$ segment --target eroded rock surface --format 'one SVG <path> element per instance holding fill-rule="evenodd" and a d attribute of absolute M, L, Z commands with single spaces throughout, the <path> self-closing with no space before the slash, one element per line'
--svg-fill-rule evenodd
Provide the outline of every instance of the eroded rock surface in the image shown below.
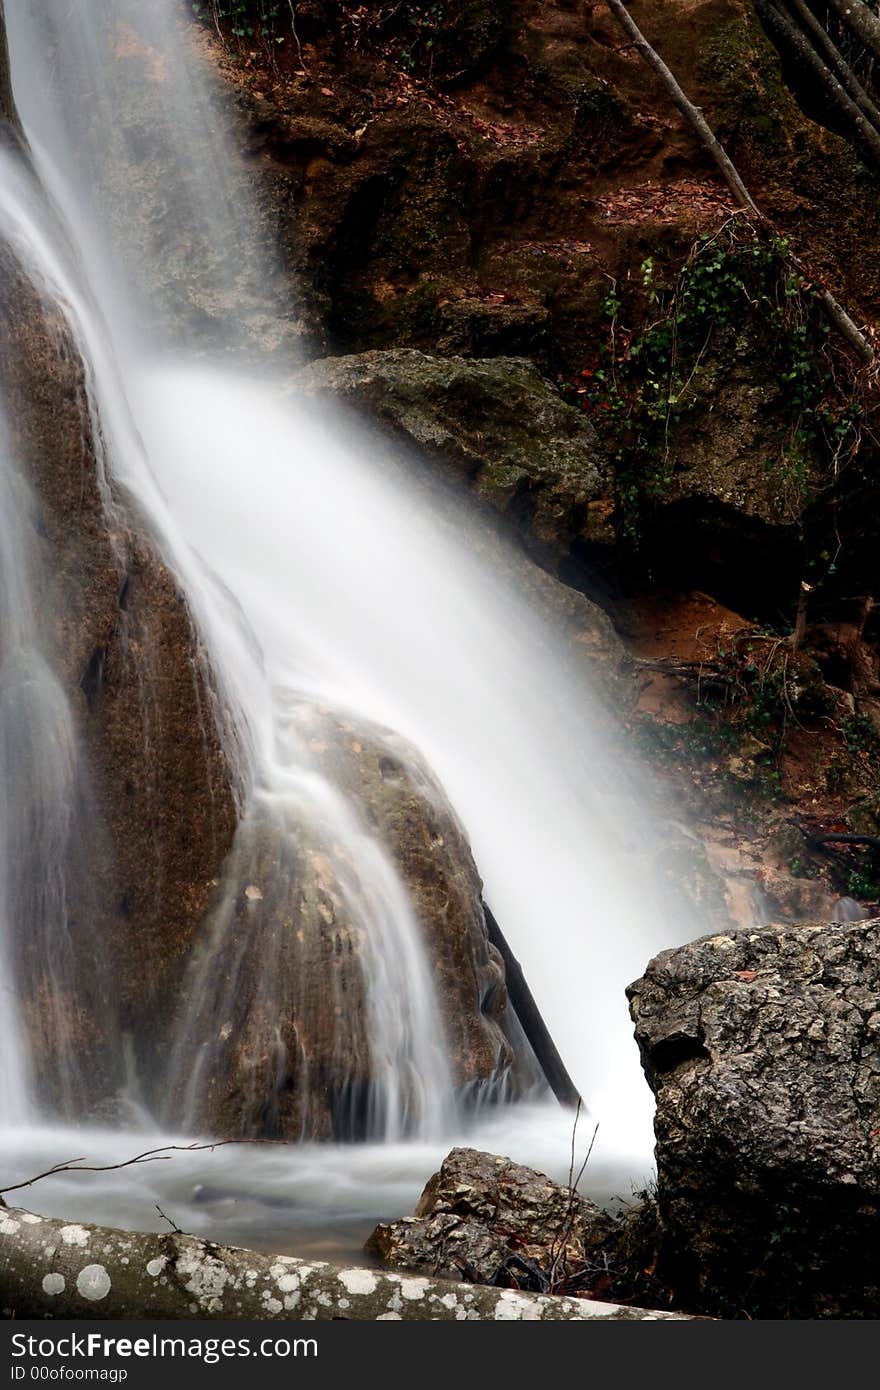
<path fill-rule="evenodd" d="M 74 1047 L 91 1060 L 90 1092 L 111 1085 L 119 1057 L 113 1016 L 121 1028 L 152 1033 L 166 997 L 170 974 L 187 952 L 232 838 L 236 815 L 232 773 L 217 732 L 210 675 L 185 601 L 135 513 L 106 477 L 86 389 L 86 373 L 64 315 L 37 295 L 16 259 L 6 250 L 0 251 L 0 376 L 13 458 L 34 499 L 30 545 L 39 582 L 39 636 L 70 712 L 81 767 L 69 820 L 58 832 L 56 871 L 65 881 L 57 939 L 48 946 L 25 920 L 17 942 L 26 960 L 25 1016 L 44 1084 L 49 1091 L 64 1068 L 58 1052 Z M 62 964 L 71 941 L 77 942 L 76 961 L 67 975 Z M 45 906 L 35 905 L 35 923 L 45 914 Z M 51 873 L 42 892 L 52 891 Z"/>
<path fill-rule="evenodd" d="M 593 426 L 583 415 L 563 401 L 553 386 L 527 360 L 505 357 L 478 360 L 434 357 L 416 350 L 399 349 L 317 360 L 301 375 L 306 392 L 344 399 L 366 410 L 406 440 L 468 482 L 475 494 L 514 522 L 525 536 L 544 551 L 564 556 L 574 543 L 602 536 L 604 509 L 599 505 L 607 464 Z"/>
<path fill-rule="evenodd" d="M 788 1317 L 877 1316 L 880 1311 L 880 1079 L 880 920 L 822 925 L 790 925 L 709 937 L 658 956 L 628 992 L 645 1071 L 657 1099 L 656 1121 L 661 1260 L 666 1276 L 686 1303 L 722 1313 Z"/>
<path fill-rule="evenodd" d="M 589 1200 L 543 1175 L 503 1157 L 471 1149 L 453 1149 L 426 1187 L 412 1217 L 377 1226 L 366 1247 L 393 1268 L 419 1270 L 434 1276 L 545 1289 L 548 1283 L 584 1266 L 591 1253 L 616 1241 L 619 1226 Z"/>
<path fill-rule="evenodd" d="M 314 759 L 314 774 L 344 798 L 345 837 L 333 817 L 332 800 L 280 805 L 277 796 L 257 797 L 242 821 L 189 974 L 181 979 L 180 1063 L 175 1069 L 171 1114 L 223 1135 L 265 1135 L 288 1138 L 358 1138 L 382 1132 L 384 1117 L 372 1044 L 371 991 L 389 968 L 371 957 L 371 947 L 394 952 L 394 940 L 382 942 L 382 916 L 395 911 L 393 893 L 405 889 L 427 959 L 454 1090 L 464 1097 L 501 1083 L 512 1094 L 541 1084 L 540 1072 L 508 1000 L 503 962 L 488 940 L 478 873 L 464 832 L 437 781 L 409 743 L 386 730 L 304 705 L 295 712 L 297 729 Z M 412 1009 L 419 982 L 400 976 L 400 987 L 410 998 L 382 999 L 384 1008 Z M 434 1098 L 411 1093 L 405 1075 L 400 1076 L 402 1098 L 411 1118 Z M 428 1075 L 415 1077 L 416 1086 L 431 1086 Z M 396 869 L 398 885 L 385 881 Z"/>

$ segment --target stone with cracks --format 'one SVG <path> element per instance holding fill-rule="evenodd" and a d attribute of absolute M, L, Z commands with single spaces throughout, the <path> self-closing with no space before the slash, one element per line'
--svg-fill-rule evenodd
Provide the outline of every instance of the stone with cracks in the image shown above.
<path fill-rule="evenodd" d="M 590 1201 L 540 1173 L 493 1154 L 462 1148 L 453 1150 L 427 1185 L 412 1217 L 376 1227 L 366 1247 L 388 1266 L 423 1271 L 443 1278 L 467 1278 L 486 1284 L 504 1276 L 509 1267 L 517 1283 L 528 1285 L 532 1264 L 548 1279 L 582 1266 L 590 1253 L 617 1238 L 617 1224 Z"/>
<path fill-rule="evenodd" d="M 853 923 L 785 925 L 706 938 L 657 956 L 628 992 L 645 1071 L 657 1099 L 656 1129 L 662 1273 L 685 1304 L 724 1314 L 770 1317 L 877 1317 L 880 1310 L 880 920 Z"/>

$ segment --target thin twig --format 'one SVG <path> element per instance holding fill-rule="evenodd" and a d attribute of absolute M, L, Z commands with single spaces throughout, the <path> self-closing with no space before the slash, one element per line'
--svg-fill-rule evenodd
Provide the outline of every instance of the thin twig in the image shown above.
<path fill-rule="evenodd" d="M 565 1252 L 567 1243 L 573 1228 L 578 1186 L 587 1166 L 594 1147 L 599 1127 L 597 1122 L 583 1162 L 576 1178 L 574 1178 L 574 1164 L 576 1133 L 581 1107 L 579 1102 L 577 1109 L 572 1132 L 571 1161 L 569 1173 L 569 1195 L 568 1206 L 561 1230 L 551 1249 L 552 1257 L 548 1275 L 550 1292 L 556 1287 L 556 1274 L 559 1263 Z"/>
<path fill-rule="evenodd" d="M 163 1211 L 160 1205 L 156 1203 L 156 1209 L 162 1219 L 167 1222 L 175 1234 L 184 1234 L 181 1228 Z"/>
<path fill-rule="evenodd" d="M 295 0 L 288 0 L 291 17 L 292 34 L 296 47 L 301 70 L 304 74 L 306 71 L 302 48 L 297 29 L 296 18 L 296 5 Z"/>
<path fill-rule="evenodd" d="M 119 1170 L 156 1161 L 167 1161 L 173 1152 L 192 1152 L 213 1151 L 218 1148 L 234 1145 L 285 1145 L 285 1141 L 264 1139 L 231 1139 L 206 1143 L 195 1143 L 188 1145 L 168 1145 L 153 1149 L 119 1163 L 104 1165 L 87 1165 L 84 1158 L 76 1158 L 55 1165 L 49 1169 L 25 1181 L 0 1189 L 0 1196 L 29 1187 L 40 1181 L 67 1172 L 84 1172 L 99 1173 Z"/>

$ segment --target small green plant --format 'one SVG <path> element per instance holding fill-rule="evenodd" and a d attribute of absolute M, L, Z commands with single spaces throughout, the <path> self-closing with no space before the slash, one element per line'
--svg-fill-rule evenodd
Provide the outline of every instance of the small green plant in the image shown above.
<path fill-rule="evenodd" d="M 339 38 L 351 49 L 378 51 L 409 73 L 430 76 L 433 71 L 437 47 L 445 29 L 449 27 L 457 0 L 395 0 L 380 4 L 337 5 Z"/>
<path fill-rule="evenodd" d="M 422 67 L 430 73 L 433 67 L 434 51 L 437 39 L 447 18 L 445 0 L 429 0 L 428 3 L 407 5 L 407 33 L 400 51 L 400 63 L 411 72 Z"/>
<path fill-rule="evenodd" d="M 851 871 L 847 881 L 847 893 L 858 901 L 876 902 L 880 899 L 880 865 L 872 858 L 870 863 L 866 861 L 862 867 Z"/>
<path fill-rule="evenodd" d="M 595 362 L 564 388 L 564 394 L 589 412 L 610 445 L 614 460 L 617 511 L 622 537 L 637 546 L 646 514 L 667 491 L 673 476 L 675 433 L 709 406 L 718 371 L 745 332 L 767 352 L 766 367 L 782 402 L 778 448 L 765 462 L 802 503 L 815 485 L 816 463 L 822 461 L 821 476 L 834 478 L 859 447 L 862 411 L 859 402 L 837 387 L 826 323 L 817 306 L 816 291 L 792 268 L 787 242 L 735 217 L 713 235 L 699 237 L 671 284 L 663 286 L 653 256 L 640 264 L 640 296 L 647 307 L 644 326 L 635 331 L 622 324 L 623 296 L 614 282 L 601 305 L 609 335 Z"/>
<path fill-rule="evenodd" d="M 853 715 L 841 720 L 840 727 L 848 750 L 853 753 L 875 755 L 880 754 L 880 737 L 873 722 L 869 717 L 862 715 Z"/>
<path fill-rule="evenodd" d="M 191 0 L 193 13 L 196 18 L 213 24 L 224 37 L 230 36 L 239 41 L 258 39 L 281 45 L 284 41 L 284 35 L 277 33 L 282 12 L 281 0 Z"/>

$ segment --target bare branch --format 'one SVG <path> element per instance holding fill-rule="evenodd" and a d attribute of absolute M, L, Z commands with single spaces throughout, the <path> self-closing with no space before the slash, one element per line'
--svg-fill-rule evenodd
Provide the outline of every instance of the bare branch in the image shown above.
<path fill-rule="evenodd" d="M 880 20 L 863 0 L 828 0 L 848 29 L 855 34 L 876 56 L 880 58 Z"/>
<path fill-rule="evenodd" d="M 789 7 L 804 29 L 808 31 L 817 47 L 821 49 L 829 65 L 848 94 L 874 127 L 880 133 L 880 112 L 837 46 L 810 9 L 805 0 L 788 0 Z"/>
<path fill-rule="evenodd" d="M 297 28 L 297 17 L 296 13 L 297 7 L 295 0 L 288 0 L 291 18 L 292 34 L 296 47 L 301 70 L 304 74 L 306 71 L 302 48 Z"/>
<path fill-rule="evenodd" d="M 285 1145 L 285 1141 L 262 1139 L 230 1139 L 203 1143 L 193 1143 L 189 1145 L 168 1145 L 150 1150 L 122 1162 L 105 1165 L 87 1165 L 84 1158 L 77 1158 L 57 1164 L 25 1181 L 0 1189 L 0 1198 L 9 1193 L 27 1188 L 43 1180 L 67 1172 L 81 1172 L 100 1173 L 120 1170 L 157 1161 L 166 1161 L 175 1152 L 183 1153 L 213 1151 L 218 1148 L 234 1145 Z"/>
<path fill-rule="evenodd" d="M 821 83 L 829 99 L 851 124 L 856 135 L 873 163 L 880 167 L 880 133 L 866 117 L 806 37 L 780 5 L 772 0 L 754 0 L 756 11 L 771 30 L 792 49 L 800 61 Z"/>
<path fill-rule="evenodd" d="M 741 207 L 752 213 L 772 231 L 772 225 L 758 208 L 735 167 L 698 108 L 691 102 L 667 65 L 645 38 L 621 0 L 606 0 L 609 9 L 631 39 L 633 45 L 645 61 L 659 77 L 675 105 L 684 116 L 715 163 L 722 177 Z M 828 289 L 816 284 L 816 293 L 830 322 L 866 364 L 874 363 L 875 353 L 870 341 Z M 797 257 L 790 253 L 792 264 L 805 275 L 806 269 Z M 864 127 L 867 123 L 850 101 Z M 755 0 L 757 6 L 769 7 L 764 0 Z M 842 97 L 849 101 L 838 82 Z M 853 0 L 865 8 L 861 0 Z M 880 32 L 880 21 L 876 22 Z"/>

